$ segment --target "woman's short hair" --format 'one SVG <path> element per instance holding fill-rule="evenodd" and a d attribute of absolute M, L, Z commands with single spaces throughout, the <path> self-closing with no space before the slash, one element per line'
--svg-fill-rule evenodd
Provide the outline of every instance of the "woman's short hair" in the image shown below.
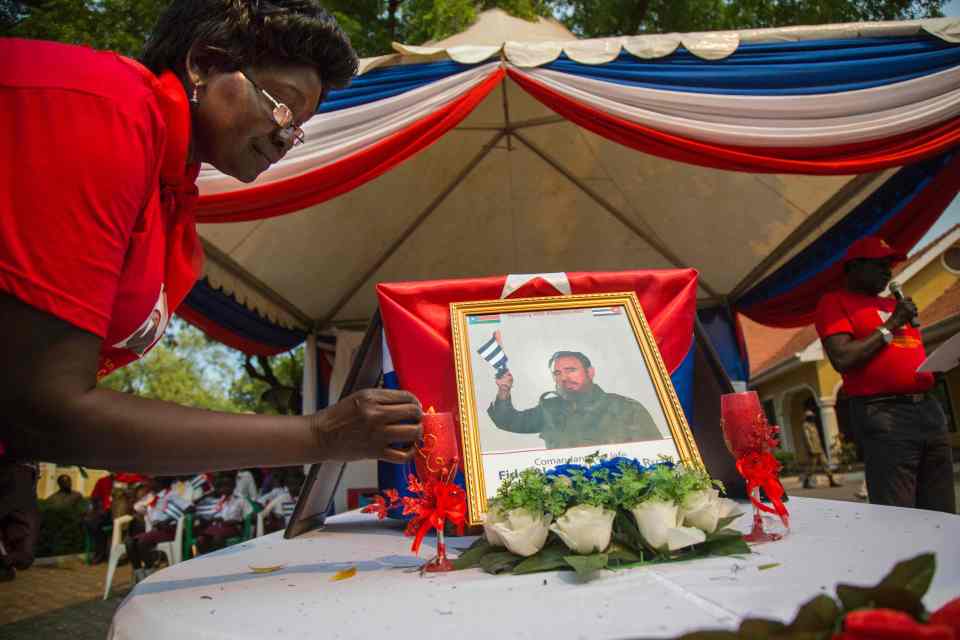
<path fill-rule="evenodd" d="M 358 60 L 348 38 L 335 19 L 315 0 L 173 0 L 160 17 L 147 42 L 141 58 L 143 64 L 157 75 L 169 69 L 183 78 L 187 54 L 194 42 L 199 42 L 207 62 L 219 71 L 228 72 L 259 64 L 303 64 L 317 69 L 322 85 L 321 102 L 330 89 L 345 87 L 357 70 Z"/>

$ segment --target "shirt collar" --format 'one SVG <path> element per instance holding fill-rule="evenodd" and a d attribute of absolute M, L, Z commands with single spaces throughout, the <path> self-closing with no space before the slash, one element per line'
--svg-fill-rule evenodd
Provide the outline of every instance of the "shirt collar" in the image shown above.
<path fill-rule="evenodd" d="M 160 109 L 167 129 L 167 138 L 160 171 L 160 179 L 164 185 L 176 188 L 193 187 L 200 168 L 200 163 L 187 164 L 191 137 L 191 116 L 190 105 L 184 88 L 179 78 L 172 71 L 166 70 L 158 77 L 155 91 Z"/>

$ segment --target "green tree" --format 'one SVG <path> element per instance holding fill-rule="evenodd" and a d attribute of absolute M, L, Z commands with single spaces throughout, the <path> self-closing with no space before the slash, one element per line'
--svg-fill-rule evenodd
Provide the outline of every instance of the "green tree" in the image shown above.
<path fill-rule="evenodd" d="M 659 33 L 707 30 L 772 27 L 858 21 L 909 19 L 940 16 L 944 0 L 554 0 L 551 5 L 568 27 L 580 37 L 591 37 L 638 34 L 646 32 Z"/>
<path fill-rule="evenodd" d="M 943 0 L 327 0 L 326 4 L 344 28 L 361 57 L 389 53 L 391 42 L 398 41 L 419 44 L 444 38 L 468 28 L 481 11 L 497 7 L 517 17 L 532 20 L 540 16 L 557 16 L 580 37 L 591 37 L 659 32 L 765 27 L 850 21 L 908 19 L 941 15 Z M 135 58 L 167 0 L 34 0 L 26 2 L 0 0 L 0 34 L 62 41 L 116 51 Z"/>
<path fill-rule="evenodd" d="M 300 346 L 289 352 L 268 358 L 263 357 L 242 356 L 242 374 L 235 377 L 230 386 L 229 393 L 231 400 L 237 405 L 259 413 L 286 414 L 299 414 L 302 410 L 302 398 L 300 390 L 302 382 L 304 349 Z"/>
<path fill-rule="evenodd" d="M 134 58 L 140 53 L 150 31 L 168 2 L 164 0 L 36 0 L 29 2 L 5 2 L 8 9 L 0 12 L 0 16 L 14 15 L 13 24 L 0 22 L 0 35 L 50 40 L 90 46 L 99 49 L 112 50 Z"/>
<path fill-rule="evenodd" d="M 251 406 L 243 404 L 231 396 L 229 392 L 235 380 L 242 371 L 238 365 L 239 353 L 206 337 L 202 332 L 174 316 L 165 336 L 145 357 L 114 372 L 100 382 L 100 386 L 145 397 L 213 410 L 228 411 L 251 410 Z"/>

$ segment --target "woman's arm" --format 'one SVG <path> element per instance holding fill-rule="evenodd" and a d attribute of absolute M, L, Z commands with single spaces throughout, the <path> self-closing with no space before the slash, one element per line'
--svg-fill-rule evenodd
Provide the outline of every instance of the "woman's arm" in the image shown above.
<path fill-rule="evenodd" d="M 196 409 L 97 388 L 96 375 L 101 338 L 0 293 L 0 399 L 7 415 L 0 436 L 10 455 L 18 458 L 77 464 L 91 467 L 173 475 L 256 466 L 286 466 L 329 460 L 381 459 L 401 463 L 411 458 L 414 450 L 392 448 L 390 443 L 411 443 L 419 438 L 421 409 L 415 397 L 404 391 L 373 389 L 353 394 L 332 407 L 311 416 L 270 416 L 230 414 Z"/>

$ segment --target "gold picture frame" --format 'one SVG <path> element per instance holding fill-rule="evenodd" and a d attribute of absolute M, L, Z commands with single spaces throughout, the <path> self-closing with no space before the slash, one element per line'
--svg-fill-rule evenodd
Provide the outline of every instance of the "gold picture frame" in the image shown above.
<path fill-rule="evenodd" d="M 704 463 L 635 292 L 627 292 L 452 303 L 450 307 L 469 518 L 470 525 L 481 524 L 488 500 L 504 477 L 530 466 L 546 468 L 568 461 L 579 462 L 588 451 L 642 457 L 635 452 L 659 452 L 702 468 Z M 536 383 L 553 384 L 555 390 L 541 394 L 535 407 L 524 411 L 513 407 L 514 384 L 522 383 L 513 375 L 510 353 L 530 359 L 519 367 L 531 381 L 521 393 L 529 401 L 541 388 Z M 639 422 L 643 411 L 659 433 L 652 433 L 649 423 L 643 439 L 595 444 L 585 440 L 576 446 L 548 446 L 577 444 L 587 429 L 598 429 L 599 439 L 629 438 L 640 427 L 616 425 L 618 416 L 627 415 L 622 421 Z M 579 349 L 561 349 L 574 344 L 605 355 L 597 362 Z M 628 393 L 608 393 L 594 377 L 601 376 L 604 385 L 613 384 Z M 583 409 L 579 430 L 574 434 L 578 401 Z M 544 442 L 540 448 L 517 449 L 535 441 L 534 435 Z M 632 378 L 629 374 L 642 364 L 646 377 Z M 507 380 L 506 397 L 487 402 L 493 392 L 495 399 Z M 539 372 L 542 355 L 553 350 L 553 354 Z M 552 414 L 563 418 L 564 431 L 557 426 Z M 510 346 L 506 329 L 510 329 L 516 340 Z M 489 483 L 485 476 L 488 471 L 496 477 Z M 543 427 L 535 435 L 538 416 Z M 645 404 L 634 397 L 656 400 Z M 564 342 L 550 347 L 551 340 Z M 485 378 L 479 391 L 478 380 Z"/>

